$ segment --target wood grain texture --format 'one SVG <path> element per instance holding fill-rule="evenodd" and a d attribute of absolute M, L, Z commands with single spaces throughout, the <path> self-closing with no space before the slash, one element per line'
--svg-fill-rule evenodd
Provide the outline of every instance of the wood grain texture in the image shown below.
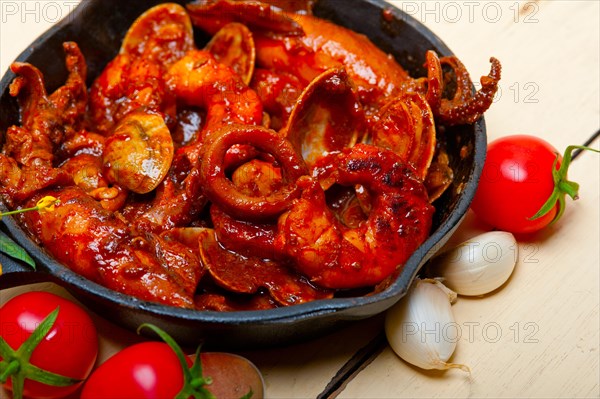
<path fill-rule="evenodd" d="M 455 370 L 444 372 L 424 372 L 405 363 L 388 348 L 372 363 L 349 383 L 339 398 L 464 397 L 600 397 L 599 340 L 600 243 L 599 211 L 600 161 L 598 155 L 584 152 L 571 166 L 569 178 L 581 183 L 580 200 L 569 204 L 563 219 L 542 233 L 529 237 L 518 237 L 519 261 L 510 281 L 493 294 L 480 298 L 462 298 L 452 307 L 462 334 L 452 361 L 469 365 L 473 371 L 471 376 Z M 433 14 L 418 14 L 420 18 L 456 52 L 471 71 L 483 70 L 482 54 L 497 56 L 503 63 L 502 93 L 486 116 L 489 141 L 508 134 L 528 133 L 542 137 L 561 150 L 570 144 L 581 144 L 599 128 L 600 92 L 599 74 L 600 3 L 587 1 L 556 1 L 520 2 L 521 8 L 533 3 L 535 23 L 516 22 L 512 13 L 515 2 L 501 2 L 473 2 L 483 9 L 488 3 L 488 11 L 499 7 L 506 17 L 494 24 L 475 12 L 473 23 L 454 22 L 442 17 L 435 21 Z M 450 243 L 457 243 L 490 229 L 479 223 L 470 212 Z M 401 7 L 412 6 L 409 2 L 392 2 Z M 465 12 L 467 2 L 456 2 Z M 521 89 L 519 101 L 514 97 Z M 591 145 L 598 149 L 598 140 Z"/>
<path fill-rule="evenodd" d="M 452 362 L 467 364 L 472 370 L 471 377 L 460 371 L 428 372 L 412 367 L 399 358 L 388 348 L 372 363 L 349 383 L 339 398 L 482 397 L 562 397 L 599 397 L 599 299 L 600 285 L 598 244 L 600 240 L 599 181 L 600 160 L 597 155 L 584 153 L 572 166 L 571 179 L 589 183 L 581 186 L 581 200 L 570 204 L 563 219 L 541 235 L 527 239 L 521 238 L 518 243 L 519 259 L 513 275 L 505 285 L 490 295 L 479 298 L 460 297 L 453 309 L 461 336 Z M 459 234 L 465 238 L 486 230 L 470 216 L 462 225 Z M 439 339 L 452 339 L 454 330 L 448 329 L 446 335 L 441 325 Z"/>
<path fill-rule="evenodd" d="M 502 62 L 503 70 L 500 90 L 491 109 L 485 115 L 489 139 L 510 134 L 526 133 L 550 139 L 557 148 L 564 148 L 569 144 L 582 142 L 599 128 L 600 91 L 600 62 L 598 52 L 600 45 L 600 3 L 596 1 L 545 0 L 537 1 L 419 1 L 393 0 L 388 1 L 423 23 L 439 36 L 464 63 L 474 81 L 489 71 L 489 57 L 494 56 Z"/>

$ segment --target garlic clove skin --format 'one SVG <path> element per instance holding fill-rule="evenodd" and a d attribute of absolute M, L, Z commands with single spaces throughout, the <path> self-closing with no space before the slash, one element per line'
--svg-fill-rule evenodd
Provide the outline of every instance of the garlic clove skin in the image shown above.
<path fill-rule="evenodd" d="M 433 259 L 430 268 L 430 274 L 441 278 L 444 284 L 460 295 L 467 296 L 478 296 L 492 292 L 504 284 L 512 274 L 518 258 L 518 248 L 515 237 L 509 232 L 493 231 L 479 235 L 464 242 L 452 249 Z"/>
<path fill-rule="evenodd" d="M 469 372 L 468 367 L 463 365 L 448 363 L 456 347 L 458 339 L 456 325 L 452 311 L 448 293 L 439 287 L 440 282 L 433 280 L 424 280 L 416 279 L 408 294 L 386 312 L 385 327 L 386 336 L 391 347 L 397 355 L 407 362 L 423 369 L 432 369 L 445 370 L 451 368 L 460 368 Z"/>
<path fill-rule="evenodd" d="M 436 285 L 439 288 L 446 294 L 450 304 L 454 304 L 457 300 L 457 293 L 446 286 L 443 282 L 443 278 L 436 278 L 432 279 L 423 279 L 423 281 L 426 281 Z"/>

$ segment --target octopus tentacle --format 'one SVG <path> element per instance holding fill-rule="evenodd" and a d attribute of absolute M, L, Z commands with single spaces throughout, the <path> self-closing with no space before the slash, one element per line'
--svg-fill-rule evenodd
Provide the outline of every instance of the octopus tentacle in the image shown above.
<path fill-rule="evenodd" d="M 490 74 L 480 77 L 481 87 L 475 94 L 472 94 L 469 75 L 463 64 L 455 57 L 445 57 L 440 60 L 440 64 L 447 65 L 453 68 L 456 78 L 457 87 L 453 99 L 448 99 L 442 98 L 440 106 L 434 109 L 435 114 L 439 122 L 447 125 L 470 124 L 478 120 L 491 105 L 498 88 L 498 83 L 501 77 L 501 63 L 494 57 L 490 58 L 491 66 Z"/>
<path fill-rule="evenodd" d="M 430 49 L 426 54 L 426 65 L 428 73 L 427 82 L 427 91 L 425 96 L 428 103 L 432 110 L 438 110 L 441 105 L 443 90 L 443 81 L 442 68 L 440 60 L 436 53 Z"/>

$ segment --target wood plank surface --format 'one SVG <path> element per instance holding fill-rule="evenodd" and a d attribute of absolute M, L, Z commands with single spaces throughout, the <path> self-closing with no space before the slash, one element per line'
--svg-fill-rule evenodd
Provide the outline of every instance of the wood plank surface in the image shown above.
<path fill-rule="evenodd" d="M 491 295 L 480 298 L 461 298 L 452 308 L 462 333 L 453 361 L 470 365 L 472 376 L 459 371 L 426 372 L 410 366 L 395 355 L 387 345 L 372 346 L 374 360 L 361 366 L 353 355 L 377 337 L 382 328 L 382 316 L 355 324 L 319 339 L 285 348 L 241 353 L 254 362 L 264 374 L 267 398 L 317 398 L 344 365 L 356 363 L 359 367 L 329 397 L 351 398 L 454 397 L 600 397 L 599 347 L 600 261 L 600 156 L 584 152 L 572 165 L 570 178 L 581 183 L 580 201 L 569 203 L 564 219 L 539 235 L 519 238 L 519 262 L 509 282 Z M 600 126 L 600 2 L 596 1 L 389 1 L 432 29 L 461 59 L 475 80 L 489 70 L 489 56 L 498 57 L 503 65 L 501 91 L 486 118 L 489 140 L 509 134 L 525 133 L 542 137 L 561 150 L 570 144 L 584 143 Z M 13 60 L 31 41 L 73 8 L 77 1 L 37 1 L 17 2 L 0 0 L 0 71 L 5 71 Z M 95 315 L 94 320 L 100 332 L 100 363 L 118 350 L 142 339 Z M 450 242 L 456 243 L 488 229 L 470 213 Z M 21 292 L 36 289 L 48 290 L 70 297 L 61 287 L 45 283 L 0 291 L 0 305 Z M 0 398 L 10 398 L 9 393 L 0 390 Z"/>
<path fill-rule="evenodd" d="M 511 278 L 504 286 L 490 295 L 479 298 L 460 297 L 453 309 L 460 336 L 452 362 L 468 365 L 472 371 L 471 377 L 458 369 L 444 372 L 420 370 L 405 363 L 388 346 L 382 354 L 351 381 L 339 397 L 346 398 L 504 397 L 509 398 L 533 397 L 556 398 L 599 397 L 599 299 L 600 285 L 598 244 L 600 240 L 598 224 L 600 196 L 598 184 L 585 184 L 580 191 L 581 199 L 569 206 L 562 221 L 550 228 L 546 233 L 526 240 L 522 239 L 518 242 L 519 260 Z M 600 161 L 597 155 L 583 154 L 571 168 L 571 178 L 577 181 L 599 182 Z M 487 229 L 470 216 L 461 227 L 460 236 L 467 238 Z M 445 339 L 441 325 L 439 339 Z"/>
<path fill-rule="evenodd" d="M 530 237 L 519 237 L 519 262 L 509 282 L 491 295 L 480 298 L 462 298 L 452 307 L 462 335 L 452 361 L 469 365 L 473 371 L 470 377 L 461 371 L 429 372 L 412 367 L 397 357 L 389 347 L 347 385 L 339 398 L 526 397 L 599 397 L 599 328 L 600 256 L 599 209 L 600 163 L 598 155 L 584 152 L 571 166 L 569 177 L 582 183 L 580 200 L 569 204 L 563 219 L 546 231 Z M 485 57 L 496 56 L 504 63 L 501 91 L 486 117 L 489 141 L 505 135 L 525 133 L 542 137 L 561 150 L 570 144 L 582 144 L 600 128 L 600 64 L 600 3 L 593 1 L 556 1 L 518 2 L 521 14 L 514 15 L 516 2 L 414 2 L 392 1 L 396 6 L 405 9 L 439 35 L 468 67 L 473 77 L 485 70 Z M 490 229 L 478 223 L 470 212 L 450 243 L 457 243 Z M 453 7 L 463 12 L 460 21 L 456 19 Z"/>

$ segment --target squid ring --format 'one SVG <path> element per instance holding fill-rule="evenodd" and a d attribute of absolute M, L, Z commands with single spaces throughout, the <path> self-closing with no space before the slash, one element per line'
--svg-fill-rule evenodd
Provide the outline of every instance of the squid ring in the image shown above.
<path fill-rule="evenodd" d="M 200 172 L 205 194 L 210 201 L 217 204 L 228 214 L 241 220 L 262 221 L 275 218 L 290 208 L 294 199 L 300 197 L 300 191 L 296 184 L 296 180 L 300 177 L 308 174 L 308 170 L 300 154 L 298 154 L 289 141 L 272 130 L 260 126 L 238 125 L 228 125 L 210 135 L 205 144 L 204 155 L 201 159 Z M 284 185 L 281 189 L 266 196 L 250 196 L 241 192 L 226 176 L 224 164 L 227 151 L 233 146 L 239 144 L 252 146 L 273 156 L 281 168 Z"/>

